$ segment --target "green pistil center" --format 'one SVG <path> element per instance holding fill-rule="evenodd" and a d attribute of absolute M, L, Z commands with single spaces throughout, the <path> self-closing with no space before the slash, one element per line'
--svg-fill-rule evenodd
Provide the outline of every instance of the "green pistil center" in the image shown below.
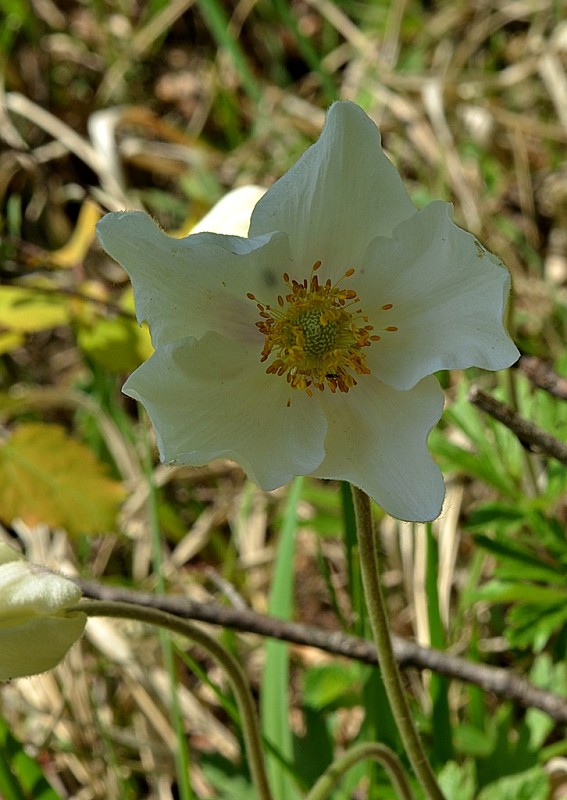
<path fill-rule="evenodd" d="M 303 334 L 304 338 L 304 350 L 306 354 L 314 358 L 320 357 L 333 350 L 339 338 L 339 326 L 334 322 L 328 322 L 324 325 L 321 321 L 321 310 L 317 309 L 312 309 L 299 316 L 295 322 Z"/>
<path fill-rule="evenodd" d="M 334 286 L 329 278 L 321 285 L 316 274 L 322 264 L 318 260 L 313 266 L 310 278 L 299 282 L 291 279 L 287 273 L 282 276 L 289 292 L 277 297 L 277 307 L 262 303 L 250 292 L 246 296 L 257 303 L 260 319 L 255 325 L 265 337 L 260 359 L 262 363 L 270 359 L 266 373 L 284 377 L 292 389 L 301 390 L 312 396 L 314 388 L 322 392 L 327 387 L 333 394 L 337 391 L 346 393 L 357 384 L 357 377 L 371 374 L 366 362 L 364 349 L 381 339 L 380 335 L 372 333 L 374 329 L 359 306 L 360 299 L 355 290 L 342 288 L 339 283 L 355 274 L 354 268 L 349 268 Z M 393 308 L 393 304 L 389 303 L 381 307 L 384 312 Z M 397 326 L 388 326 L 383 330 L 396 332 Z"/>

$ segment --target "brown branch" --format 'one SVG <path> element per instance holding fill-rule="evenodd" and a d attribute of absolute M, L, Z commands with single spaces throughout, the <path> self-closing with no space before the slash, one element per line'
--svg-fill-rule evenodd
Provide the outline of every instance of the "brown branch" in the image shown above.
<path fill-rule="evenodd" d="M 563 378 L 556 373 L 548 363 L 543 360 L 533 356 L 522 356 L 517 363 L 517 367 L 523 372 L 534 385 L 561 399 L 567 400 L 567 379 Z"/>
<path fill-rule="evenodd" d="M 567 445 L 520 415 L 514 409 L 486 394 L 476 387 L 472 387 L 468 396 L 469 401 L 510 429 L 524 445 L 537 448 L 541 452 L 558 460 L 567 467 Z"/>
<path fill-rule="evenodd" d="M 160 609 L 186 619 L 196 620 L 236 630 L 317 648 L 327 652 L 370 664 L 377 664 L 376 652 L 373 644 L 365 640 L 336 631 L 328 631 L 312 626 L 280 620 L 248 610 L 230 608 L 212 602 L 202 603 L 179 597 L 158 596 L 148 593 L 101 585 L 96 582 L 77 580 L 85 596 L 95 599 L 119 601 L 138 604 Z M 421 646 L 395 635 L 393 639 L 395 656 L 401 667 L 413 666 L 419 669 L 430 669 L 440 674 L 474 684 L 503 698 L 512 700 L 525 707 L 534 707 L 544 711 L 559 723 L 567 723 L 567 700 L 553 693 L 539 689 L 523 678 L 506 669 L 470 662 L 462 658 Z"/>

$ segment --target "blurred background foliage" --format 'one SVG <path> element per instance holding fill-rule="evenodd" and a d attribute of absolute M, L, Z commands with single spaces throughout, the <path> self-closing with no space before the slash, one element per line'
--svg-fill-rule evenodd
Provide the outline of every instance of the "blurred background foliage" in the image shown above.
<path fill-rule="evenodd" d="M 454 202 L 456 220 L 502 258 L 513 274 L 510 328 L 522 352 L 559 379 L 567 374 L 567 7 L 564 0 L 391 0 L 149 0 L 67 0 L 0 0 L 0 516 L 3 539 L 20 542 L 32 560 L 102 582 L 235 605 L 362 636 L 367 635 L 348 494 L 336 484 L 306 481 L 268 495 L 258 492 L 232 463 L 216 462 L 197 471 L 157 466 L 148 420 L 119 392 L 125 376 L 152 352 L 147 332 L 135 322 L 128 278 L 94 243 L 94 224 L 106 210 L 145 207 L 170 233 L 186 233 L 229 188 L 249 183 L 269 186 L 318 136 L 328 105 L 337 98 L 356 101 L 374 118 L 417 206 L 439 197 Z M 410 526 L 376 515 L 389 566 L 387 585 L 396 633 L 466 658 L 515 671 L 544 688 L 565 696 L 567 628 L 566 466 L 523 446 L 513 434 L 466 401 L 471 383 L 478 382 L 559 439 L 566 439 L 566 400 L 537 387 L 522 369 L 498 376 L 475 373 L 441 375 L 449 407 L 430 443 L 448 478 L 448 508 L 434 526 Z M 10 799 L 252 798 L 238 723 L 225 679 L 203 656 L 141 628 L 91 619 L 84 641 L 55 672 L 1 689 L 0 796 Z M 341 747 L 373 738 L 399 749 L 376 669 L 303 646 L 265 643 L 259 636 L 223 631 L 219 637 L 241 658 L 259 699 L 277 800 L 300 798 Z M 567 745 L 562 729 L 546 714 L 430 672 L 407 670 L 408 690 L 448 800 L 540 800 L 567 797 Z M 350 773 L 334 796 L 339 800 L 394 797 L 379 768 L 364 765 Z"/>

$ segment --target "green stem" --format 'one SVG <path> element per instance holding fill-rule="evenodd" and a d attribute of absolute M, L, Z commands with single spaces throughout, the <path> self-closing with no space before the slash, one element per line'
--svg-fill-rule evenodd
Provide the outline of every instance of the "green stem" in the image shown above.
<path fill-rule="evenodd" d="M 309 792 L 304 800 L 327 800 L 331 792 L 350 768 L 359 762 L 369 758 L 380 762 L 388 774 L 401 800 L 413 800 L 413 796 L 402 764 L 393 751 L 385 745 L 378 743 L 368 742 L 358 744 L 350 748 L 330 765 Z"/>
<path fill-rule="evenodd" d="M 360 562 L 366 602 L 384 686 L 407 756 L 428 800 L 445 800 L 426 755 L 410 711 L 392 646 L 388 617 L 380 579 L 380 554 L 375 541 L 370 499 L 363 491 L 353 486 L 353 498 L 355 509 Z"/>
<path fill-rule="evenodd" d="M 238 704 L 241 717 L 244 740 L 252 777 L 258 800 L 273 800 L 269 786 L 265 768 L 261 737 L 253 697 L 245 675 L 237 660 L 215 640 L 200 628 L 187 621 L 157 609 L 124 602 L 84 600 L 69 610 L 80 610 L 90 616 L 100 616 L 125 618 L 159 626 L 187 637 L 204 650 L 225 669 L 230 681 Z"/>

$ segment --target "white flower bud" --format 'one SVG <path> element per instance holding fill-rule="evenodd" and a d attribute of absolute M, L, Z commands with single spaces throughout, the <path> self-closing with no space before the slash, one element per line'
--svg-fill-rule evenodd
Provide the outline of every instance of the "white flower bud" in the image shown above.
<path fill-rule="evenodd" d="M 81 596 L 81 591 L 73 582 L 40 566 L 29 564 L 20 554 L 4 543 L 0 543 L 0 681 L 32 675 L 50 670 L 61 661 L 69 649 L 81 637 L 87 617 L 81 612 L 68 612 L 68 608 L 77 603 Z"/>

